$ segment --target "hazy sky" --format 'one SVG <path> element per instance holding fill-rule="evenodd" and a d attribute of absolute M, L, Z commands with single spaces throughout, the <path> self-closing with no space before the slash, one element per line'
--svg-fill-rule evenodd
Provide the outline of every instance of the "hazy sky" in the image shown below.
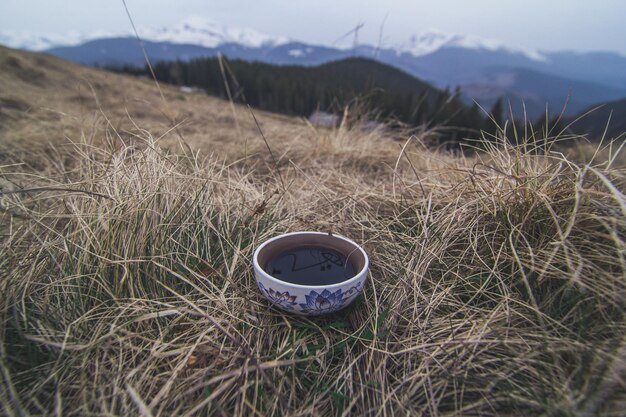
<path fill-rule="evenodd" d="M 593 50 L 618 51 L 626 56 L 626 0 L 440 0 L 418 1 L 400 0 L 378 1 L 355 0 L 126 0 L 137 26 L 158 27 L 177 22 L 191 15 L 205 16 L 229 26 L 248 27 L 274 35 L 283 35 L 308 42 L 330 44 L 360 22 L 365 24 L 359 36 L 359 42 L 377 44 L 381 23 L 388 15 L 384 28 L 384 44 L 396 44 L 408 40 L 412 34 L 434 29 L 440 31 L 477 36 L 502 41 L 510 45 L 549 50 L 563 49 L 584 51 Z M 69 31 L 122 31 L 130 28 L 121 0 L 0 0 L 0 31 L 15 31 L 57 33 Z"/>

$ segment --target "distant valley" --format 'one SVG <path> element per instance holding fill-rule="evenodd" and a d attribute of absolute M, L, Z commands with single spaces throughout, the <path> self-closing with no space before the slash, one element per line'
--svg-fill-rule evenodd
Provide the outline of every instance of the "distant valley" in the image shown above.
<path fill-rule="evenodd" d="M 591 104 L 602 103 L 626 97 L 626 89 L 617 88 L 590 81 L 583 81 L 561 77 L 524 68 L 495 67 L 486 69 L 478 76 L 462 85 L 462 97 L 466 103 L 471 103 L 475 100 L 486 108 L 491 108 L 499 98 L 503 98 L 505 103 L 510 102 L 512 111 L 518 118 L 526 114 L 531 118 L 545 114 L 547 107 L 551 113 L 559 113 L 564 109 L 566 114 L 570 115 L 579 113 Z"/>

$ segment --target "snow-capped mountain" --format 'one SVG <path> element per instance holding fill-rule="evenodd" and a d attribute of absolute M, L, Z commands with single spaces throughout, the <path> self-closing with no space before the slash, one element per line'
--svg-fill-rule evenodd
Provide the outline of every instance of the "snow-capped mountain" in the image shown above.
<path fill-rule="evenodd" d="M 51 34 L 5 31 L 0 33 L 0 44 L 19 49 L 34 51 L 43 51 L 54 47 L 63 46 L 74 46 L 79 45 L 94 39 L 117 37 L 118 36 L 127 36 L 127 34 L 108 32 L 99 32 L 85 33 L 74 31 L 67 32 L 62 34 Z"/>
<path fill-rule="evenodd" d="M 290 40 L 282 36 L 275 36 L 262 33 L 253 29 L 228 27 L 220 24 L 210 19 L 198 16 L 192 16 L 177 24 L 160 28 L 138 27 L 138 33 L 142 40 L 156 42 L 164 42 L 176 44 L 188 44 L 212 48 L 229 43 L 236 43 L 245 47 L 254 48 L 265 46 L 274 46 L 286 43 Z M 95 39 L 135 37 L 134 33 L 130 29 L 126 31 L 114 32 L 97 32 L 85 33 L 74 31 L 61 34 L 40 34 L 34 33 L 0 32 L 0 43 L 11 47 L 35 51 L 41 51 L 57 47 L 75 46 Z"/>
<path fill-rule="evenodd" d="M 229 27 L 207 18 L 199 16 L 191 16 L 179 23 L 158 28 L 139 27 L 138 32 L 143 41 L 164 42 L 176 44 L 187 44 L 212 48 L 229 43 L 233 43 L 250 48 L 257 48 L 265 46 L 277 46 L 290 42 L 290 38 L 265 34 L 253 29 Z M 427 55 L 444 48 L 483 49 L 493 51 L 506 51 L 524 54 L 530 59 L 542 61 L 547 58 L 538 51 L 520 48 L 513 48 L 498 41 L 480 38 L 475 36 L 453 34 L 432 30 L 427 32 L 413 35 L 408 40 L 390 48 L 399 53 L 408 53 L 416 57 Z M 96 32 L 84 33 L 73 31 L 61 34 L 40 34 L 34 33 L 0 32 L 0 43 L 12 47 L 29 50 L 40 51 L 58 47 L 74 46 L 96 39 L 134 37 L 134 33 L 130 30 L 115 32 Z M 306 50 L 292 50 L 290 54 L 295 57 L 304 56 Z M 350 50 L 353 46 L 348 44 L 336 48 L 342 50 Z"/>
<path fill-rule="evenodd" d="M 450 48 L 454 47 L 466 49 L 480 49 L 492 51 L 500 51 L 523 54 L 529 59 L 537 61 L 544 61 L 547 59 L 545 55 L 538 51 L 532 49 L 508 46 L 499 41 L 481 38 L 475 36 L 452 34 L 433 30 L 424 33 L 412 35 L 408 42 L 399 44 L 395 49 L 400 52 L 405 52 L 417 57 L 427 55 L 435 52 L 443 48 Z"/>
<path fill-rule="evenodd" d="M 164 27 L 158 29 L 144 28 L 138 29 L 139 34 L 142 39 L 154 42 L 168 42 L 178 44 L 190 44 L 197 45 L 209 48 L 214 48 L 220 45 L 228 43 L 235 43 L 247 47 L 256 48 L 264 46 L 274 46 L 286 43 L 290 40 L 286 37 L 269 35 L 257 31 L 253 29 L 228 27 L 206 18 L 197 16 L 193 16 L 176 25 Z"/>

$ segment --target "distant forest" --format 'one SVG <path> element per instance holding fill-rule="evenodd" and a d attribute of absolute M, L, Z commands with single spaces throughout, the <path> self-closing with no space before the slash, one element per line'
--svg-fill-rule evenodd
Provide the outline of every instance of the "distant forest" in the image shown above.
<path fill-rule="evenodd" d="M 212 95 L 246 104 L 260 109 L 292 115 L 307 117 L 317 110 L 340 114 L 347 105 L 356 108 L 370 120 L 385 122 L 397 126 L 421 127 L 428 129 L 437 128 L 440 141 L 459 143 L 479 138 L 481 130 L 493 135 L 497 129 L 493 119 L 502 125 L 504 111 L 501 99 L 491 109 L 487 109 L 489 117 L 477 105 L 467 106 L 458 99 L 459 91 L 439 90 L 402 71 L 376 61 L 362 58 L 352 58 L 333 62 L 314 67 L 294 66 L 283 66 L 238 60 L 229 61 L 216 58 L 203 58 L 189 61 L 159 62 L 153 67 L 156 78 L 160 81 L 176 85 L 197 87 Z M 113 70 L 150 76 L 149 68 L 121 67 Z"/>

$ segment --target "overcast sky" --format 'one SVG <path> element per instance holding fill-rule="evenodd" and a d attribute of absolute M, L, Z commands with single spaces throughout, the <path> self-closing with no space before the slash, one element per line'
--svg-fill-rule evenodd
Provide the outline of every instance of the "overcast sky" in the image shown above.
<path fill-rule="evenodd" d="M 379 1 L 351 0 L 126 0 L 137 26 L 158 27 L 178 22 L 191 15 L 205 16 L 228 26 L 249 27 L 269 34 L 280 35 L 312 43 L 330 44 L 360 22 L 365 24 L 359 35 L 359 42 L 377 44 L 382 21 L 388 15 L 384 28 L 384 44 L 397 44 L 408 40 L 412 34 L 432 30 L 476 36 L 502 41 L 508 45 L 548 50 L 595 50 L 616 51 L 626 55 L 626 0 L 436 0 L 420 1 L 398 0 Z M 47 33 L 61 33 L 69 31 L 127 31 L 130 26 L 121 0 L 0 0 L 0 31 L 17 31 Z"/>

